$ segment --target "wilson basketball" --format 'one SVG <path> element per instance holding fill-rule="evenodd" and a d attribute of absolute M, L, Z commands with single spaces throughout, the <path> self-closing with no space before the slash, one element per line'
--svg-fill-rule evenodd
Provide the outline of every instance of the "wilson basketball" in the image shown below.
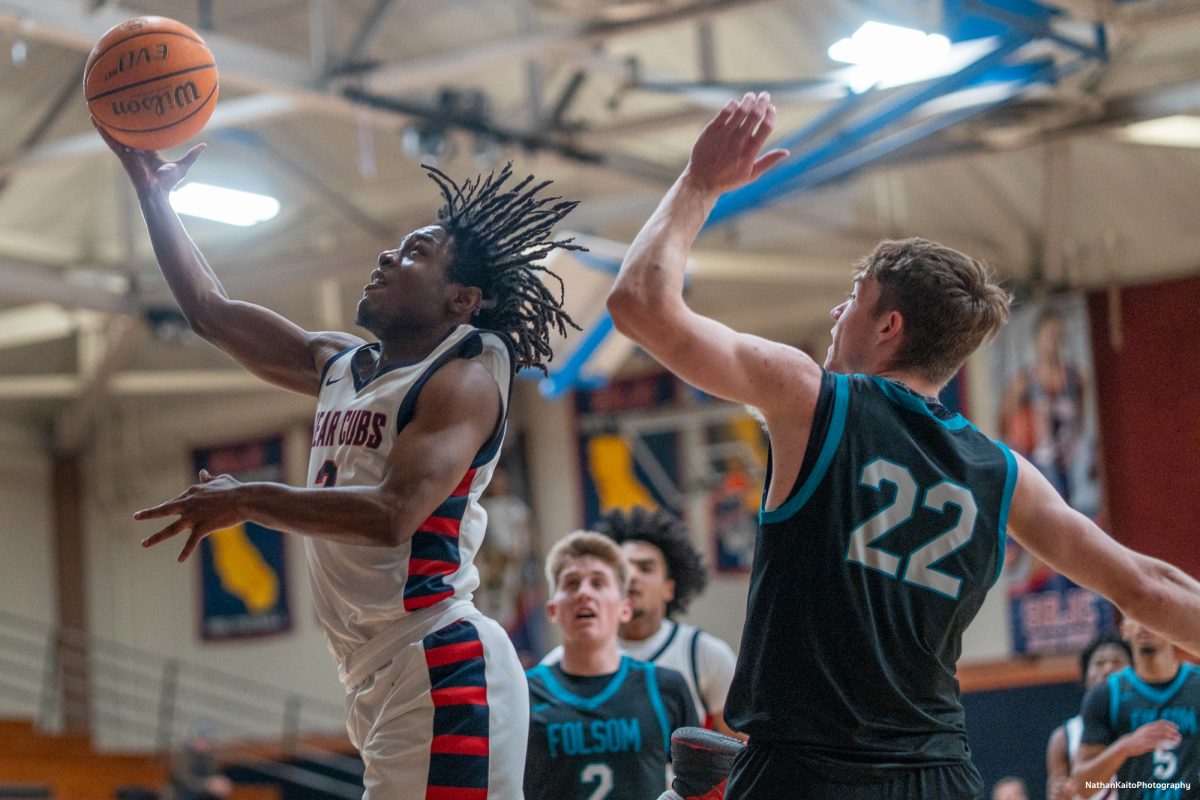
<path fill-rule="evenodd" d="M 200 36 L 187 26 L 168 17 L 146 16 L 128 20 L 110 29 L 96 44 L 85 63 L 84 88 L 88 107 L 96 121 L 117 140 L 128 146 L 148 150 L 161 150 L 182 144 L 198 133 L 211 117 L 218 96 L 218 73 L 212 54 Z"/>

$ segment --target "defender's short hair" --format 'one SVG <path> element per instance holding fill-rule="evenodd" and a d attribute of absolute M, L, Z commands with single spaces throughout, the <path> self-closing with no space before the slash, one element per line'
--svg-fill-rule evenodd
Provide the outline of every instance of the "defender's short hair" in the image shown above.
<path fill-rule="evenodd" d="M 610 538 L 598 533 L 582 530 L 571 533 L 556 543 L 548 553 L 545 566 L 545 573 L 551 596 L 557 591 L 558 580 L 569 562 L 584 557 L 591 556 L 612 568 L 622 595 L 626 594 L 629 575 L 628 563 L 621 550 Z"/>
<path fill-rule="evenodd" d="M 1012 294 L 995 283 L 991 270 L 986 264 L 959 251 L 922 238 L 883 241 L 857 265 L 856 279 L 874 278 L 881 289 L 872 315 L 893 311 L 899 312 L 904 321 L 903 338 L 891 368 L 910 370 L 938 386 L 948 382 L 971 353 L 994 334 L 1009 319 Z"/>

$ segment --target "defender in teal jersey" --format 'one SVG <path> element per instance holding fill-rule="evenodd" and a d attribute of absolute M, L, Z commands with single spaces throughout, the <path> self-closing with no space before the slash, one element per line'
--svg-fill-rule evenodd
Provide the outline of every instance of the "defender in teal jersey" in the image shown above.
<path fill-rule="evenodd" d="M 547 605 L 548 616 L 561 630 L 564 642 L 561 660 L 528 670 L 530 722 L 524 784 L 525 800 L 650 800 L 666 789 L 671 733 L 677 728 L 699 724 L 688 686 L 679 672 L 621 655 L 618 649 L 618 624 L 629 621 L 631 609 L 627 593 L 629 566 L 619 547 L 605 535 L 578 531 L 557 542 L 547 557 L 546 573 L 552 595 Z"/>
<path fill-rule="evenodd" d="M 1200 668 L 1183 662 L 1168 641 L 1133 620 L 1124 620 L 1121 631 L 1133 648 L 1133 664 L 1089 690 L 1083 701 L 1083 733 L 1070 779 L 1080 795 L 1087 796 L 1096 785 L 1116 786 L 1119 800 L 1175 800 L 1200 797 Z"/>
<path fill-rule="evenodd" d="M 1200 653 L 1200 584 L 1174 567 L 1126 549 L 1066 504 L 1037 469 L 941 406 L 935 398 L 969 355 L 1007 320 L 1010 300 L 981 262 L 923 238 L 883 242 L 858 267 L 848 299 L 833 309 L 832 345 L 822 366 L 798 349 L 734 331 L 691 310 L 682 299 L 684 267 L 691 247 L 720 194 L 752 181 L 788 154 L 780 149 L 759 155 L 773 128 L 775 111 L 765 93 L 730 102 L 701 132 L 686 168 L 629 249 L 608 305 L 617 327 L 684 380 L 713 395 L 757 407 L 766 421 L 772 452 L 741 650 L 726 712 L 728 723 L 751 737 L 735 764 L 726 798 L 853 799 L 982 797 L 983 786 L 970 758 L 955 672 L 962 634 L 1000 570 L 1005 535 L 1010 533 L 1039 558 L 1186 648 Z"/>

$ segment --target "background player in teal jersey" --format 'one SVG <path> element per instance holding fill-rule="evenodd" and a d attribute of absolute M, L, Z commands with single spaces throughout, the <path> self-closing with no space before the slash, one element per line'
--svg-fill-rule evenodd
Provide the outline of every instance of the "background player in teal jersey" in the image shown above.
<path fill-rule="evenodd" d="M 734 669 L 736 656 L 728 644 L 693 625 L 675 621 L 675 615 L 684 613 L 692 599 L 702 592 L 707 582 L 707 575 L 700 555 L 695 549 L 684 523 L 665 510 L 634 507 L 630 510 L 612 509 L 596 523 L 596 530 L 619 544 L 631 568 L 628 592 L 633 616 L 619 627 L 619 649 L 635 658 L 678 671 L 688 684 L 699 718 L 704 726 L 725 733 L 732 733 L 724 723 L 723 711 Z M 556 647 L 542 659 L 542 663 L 555 663 L 562 657 L 562 647 Z"/>
<path fill-rule="evenodd" d="M 1115 773 L 1119 786 L 1117 796 L 1122 800 L 1173 800 L 1186 797 L 1200 797 L 1200 732 L 1197 728 L 1200 715 L 1200 670 L 1181 661 L 1173 646 L 1164 638 L 1134 620 L 1124 620 L 1121 631 L 1132 646 L 1134 665 L 1114 674 L 1087 692 L 1083 705 L 1084 731 L 1071 777 L 1078 794 L 1089 795 L 1088 782 L 1109 782 Z M 1146 787 L 1137 784 L 1158 784 Z"/>
<path fill-rule="evenodd" d="M 577 531 L 557 543 L 548 554 L 546 572 L 552 596 L 546 606 L 550 619 L 562 629 L 563 653 L 560 663 L 538 665 L 528 672 L 531 717 L 524 787 L 527 800 L 650 800 L 666 788 L 666 768 L 670 754 L 670 733 L 678 727 L 697 725 L 697 714 L 688 688 L 680 673 L 620 655 L 617 643 L 618 624 L 630 620 L 631 609 L 626 590 L 630 570 L 619 547 L 604 535 Z"/>
<path fill-rule="evenodd" d="M 1072 765 L 1077 762 L 1078 752 L 1081 745 L 1084 723 L 1082 715 L 1078 714 L 1057 727 L 1052 733 L 1047 744 L 1047 800 L 1071 800 L 1078 796 L 1094 800 L 1110 800 L 1116 797 L 1115 791 L 1103 790 L 1077 795 L 1070 777 Z M 1080 654 L 1081 680 L 1084 692 L 1103 682 L 1108 676 L 1129 666 L 1133 657 L 1129 644 L 1116 633 L 1109 632 L 1098 635 Z"/>
<path fill-rule="evenodd" d="M 681 378 L 714 396 L 756 407 L 765 419 L 771 450 L 741 649 L 725 713 L 729 725 L 751 737 L 735 763 L 726 797 L 852 800 L 913 796 L 929 800 L 981 797 L 984 785 L 972 763 L 955 673 L 962 635 L 1000 571 L 1006 531 L 1038 558 L 1188 649 L 1200 653 L 1200 584 L 1178 569 L 1125 548 L 1067 505 L 1039 470 L 943 407 L 935 398 L 970 354 L 1008 319 L 1010 298 L 980 261 L 922 238 L 884 242 L 857 265 L 849 298 L 832 310 L 832 343 L 823 366 L 798 349 L 742 333 L 692 311 L 683 300 L 684 268 L 693 243 L 720 194 L 753 181 L 788 154 L 783 150 L 760 153 L 772 130 L 776 112 L 764 92 L 731 102 L 700 132 L 687 166 L 630 247 L 607 305 L 618 328 Z"/>

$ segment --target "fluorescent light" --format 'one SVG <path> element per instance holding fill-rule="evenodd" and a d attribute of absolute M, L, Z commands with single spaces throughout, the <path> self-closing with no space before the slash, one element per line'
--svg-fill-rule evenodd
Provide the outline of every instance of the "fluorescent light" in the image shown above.
<path fill-rule="evenodd" d="M 178 213 L 207 219 L 237 226 L 248 227 L 273 218 L 279 213 L 281 207 L 279 201 L 269 196 L 225 188 L 196 182 L 191 182 L 169 193 L 171 205 Z"/>
<path fill-rule="evenodd" d="M 944 73 L 952 45 L 948 38 L 940 34 L 928 34 L 919 30 L 868 20 L 849 38 L 843 38 L 828 47 L 829 58 L 856 66 L 848 77 L 851 87 L 857 92 L 883 81 L 892 86 L 912 82 Z"/>
<path fill-rule="evenodd" d="M 1133 123 L 1124 127 L 1120 133 L 1121 138 L 1131 142 L 1148 145 L 1182 147 L 1200 148 L 1200 118 L 1186 115 L 1175 115 Z"/>

